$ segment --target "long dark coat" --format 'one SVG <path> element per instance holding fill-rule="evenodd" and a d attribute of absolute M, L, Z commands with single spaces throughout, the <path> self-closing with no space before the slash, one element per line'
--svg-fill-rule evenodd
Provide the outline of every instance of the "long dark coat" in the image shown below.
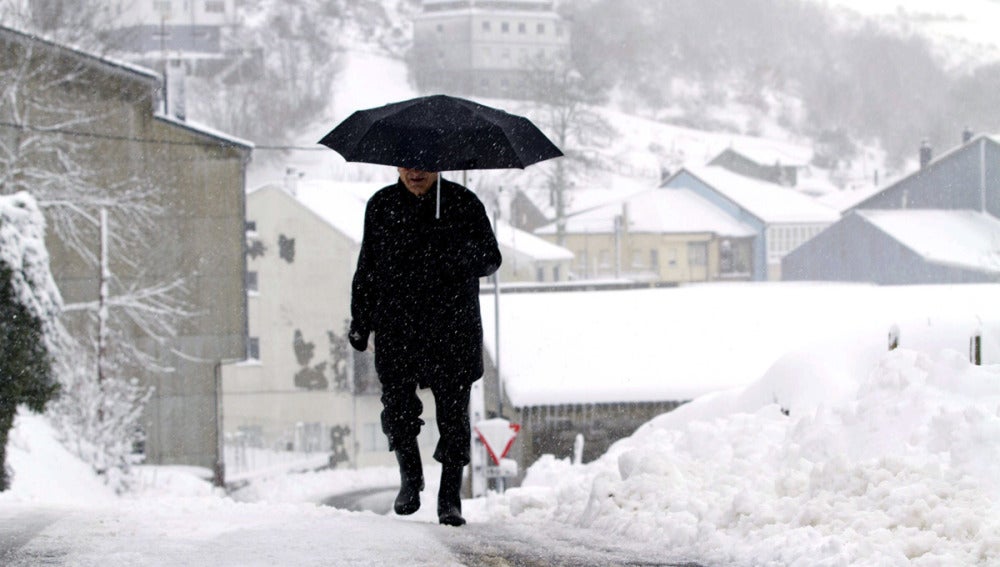
<path fill-rule="evenodd" d="M 381 383 L 413 381 L 426 388 L 444 381 L 469 384 L 483 375 L 482 350 L 483 335 L 479 304 L 479 279 L 495 272 L 501 263 L 501 255 L 483 205 L 474 193 L 461 185 L 441 179 L 441 218 L 435 219 L 435 187 L 419 198 L 411 193 L 401 181 L 380 190 L 368 201 L 363 238 L 352 290 L 352 334 L 366 338 L 371 331 L 375 336 L 375 367 Z"/>

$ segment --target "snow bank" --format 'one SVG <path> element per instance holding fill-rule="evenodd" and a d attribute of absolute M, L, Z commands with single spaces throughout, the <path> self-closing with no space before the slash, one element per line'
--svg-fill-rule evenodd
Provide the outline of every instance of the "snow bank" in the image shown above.
<path fill-rule="evenodd" d="M 901 349 L 885 354 L 865 372 L 852 368 L 852 353 L 838 345 L 834 350 L 790 353 L 750 388 L 703 397 L 677 411 L 655 419 L 593 463 L 577 466 L 547 457 L 529 468 L 523 488 L 507 491 L 505 506 L 493 506 L 494 517 L 516 516 L 526 521 L 560 521 L 635 540 L 658 541 L 680 559 L 712 563 L 753 561 L 758 564 L 805 565 L 994 565 L 1000 563 L 1000 521 L 997 517 L 1000 462 L 1000 365 L 970 366 L 964 354 L 946 348 L 932 353 Z M 764 401 L 773 395 L 780 403 Z"/>
<path fill-rule="evenodd" d="M 57 434 L 46 418 L 21 408 L 10 431 L 7 448 L 7 462 L 13 472 L 13 477 L 10 490 L 0 493 L 0 502 L 17 502 L 47 504 L 79 503 L 83 505 L 109 502 L 115 498 L 114 493 L 93 473 L 91 468 L 70 452 L 57 441 Z"/>

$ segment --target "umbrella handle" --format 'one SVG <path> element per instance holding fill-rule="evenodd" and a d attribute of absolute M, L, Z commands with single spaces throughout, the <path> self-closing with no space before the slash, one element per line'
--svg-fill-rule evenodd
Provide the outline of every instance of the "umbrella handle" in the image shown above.
<path fill-rule="evenodd" d="M 435 219 L 440 219 L 440 202 L 441 180 L 441 174 L 439 171 L 437 175 L 436 200 L 436 208 Z"/>

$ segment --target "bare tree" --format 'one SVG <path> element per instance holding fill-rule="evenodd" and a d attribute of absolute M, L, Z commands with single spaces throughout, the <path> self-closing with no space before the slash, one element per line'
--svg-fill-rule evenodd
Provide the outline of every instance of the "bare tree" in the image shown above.
<path fill-rule="evenodd" d="M 165 210 L 157 189 L 171 177 L 143 159 L 153 154 L 146 141 L 137 137 L 137 117 L 123 108 L 152 108 L 151 88 L 138 88 L 133 79 L 117 81 L 97 71 L 102 58 L 9 30 L 0 36 L 0 195 L 26 191 L 36 198 L 50 228 L 50 252 L 61 261 L 52 271 L 90 275 L 84 280 L 72 278 L 59 281 L 66 304 L 63 319 L 78 344 L 57 354 L 64 384 L 62 409 L 83 412 L 92 407 L 115 408 L 101 427 L 118 422 L 119 427 L 108 430 L 132 440 L 134 432 L 120 430 L 149 395 L 130 386 L 136 368 L 168 369 L 156 365 L 158 358 L 150 349 L 168 346 L 183 321 L 191 315 L 184 293 L 184 277 L 155 273 L 148 261 L 150 247 L 157 242 L 156 223 Z M 104 258 L 121 277 L 110 276 L 106 310 L 108 381 L 99 389 L 87 383 L 95 380 L 100 309 L 87 280 L 93 281 L 102 272 L 100 210 L 108 211 L 111 258 Z M 80 425 L 86 413 L 61 421 L 76 428 L 76 434 L 89 435 Z M 107 458 L 92 459 L 85 455 L 98 470 L 106 471 Z M 135 337 L 146 336 L 144 348 Z M 132 404 L 119 404 L 115 399 L 131 400 Z M 155 76 L 147 77 L 151 85 L 157 81 Z"/>
<path fill-rule="evenodd" d="M 565 56 L 542 56 L 531 59 L 528 66 L 527 91 L 533 103 L 530 113 L 539 125 L 565 154 L 565 158 L 541 166 L 545 172 L 551 201 L 555 211 L 558 243 L 564 244 L 566 219 L 573 177 L 595 167 L 606 167 L 600 151 L 616 136 L 616 131 L 596 107 L 606 100 L 606 89 L 586 76 Z"/>

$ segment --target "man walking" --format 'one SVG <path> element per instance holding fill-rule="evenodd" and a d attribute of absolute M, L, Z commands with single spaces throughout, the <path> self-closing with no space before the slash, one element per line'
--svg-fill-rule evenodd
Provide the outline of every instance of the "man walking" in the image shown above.
<path fill-rule="evenodd" d="M 361 248 L 353 283 L 349 340 L 356 350 L 367 350 L 370 334 L 375 333 L 375 365 L 382 387 L 382 428 L 400 467 L 401 487 L 393 507 L 399 515 L 413 514 L 419 507 L 424 481 L 417 436 L 423 423 L 417 387 L 432 389 L 440 438 L 433 456 L 443 466 L 438 501 L 439 523 L 456 526 L 463 525 L 460 493 L 464 466 L 470 462 L 471 431 L 468 412 L 471 384 L 482 376 L 482 326 L 479 307 L 479 279 L 495 272 L 501 264 L 500 252 L 483 206 L 475 194 L 463 186 L 440 178 L 438 173 L 398 167 L 399 181 L 378 191 L 368 202 Z M 432 189 L 439 183 L 440 195 Z"/>

